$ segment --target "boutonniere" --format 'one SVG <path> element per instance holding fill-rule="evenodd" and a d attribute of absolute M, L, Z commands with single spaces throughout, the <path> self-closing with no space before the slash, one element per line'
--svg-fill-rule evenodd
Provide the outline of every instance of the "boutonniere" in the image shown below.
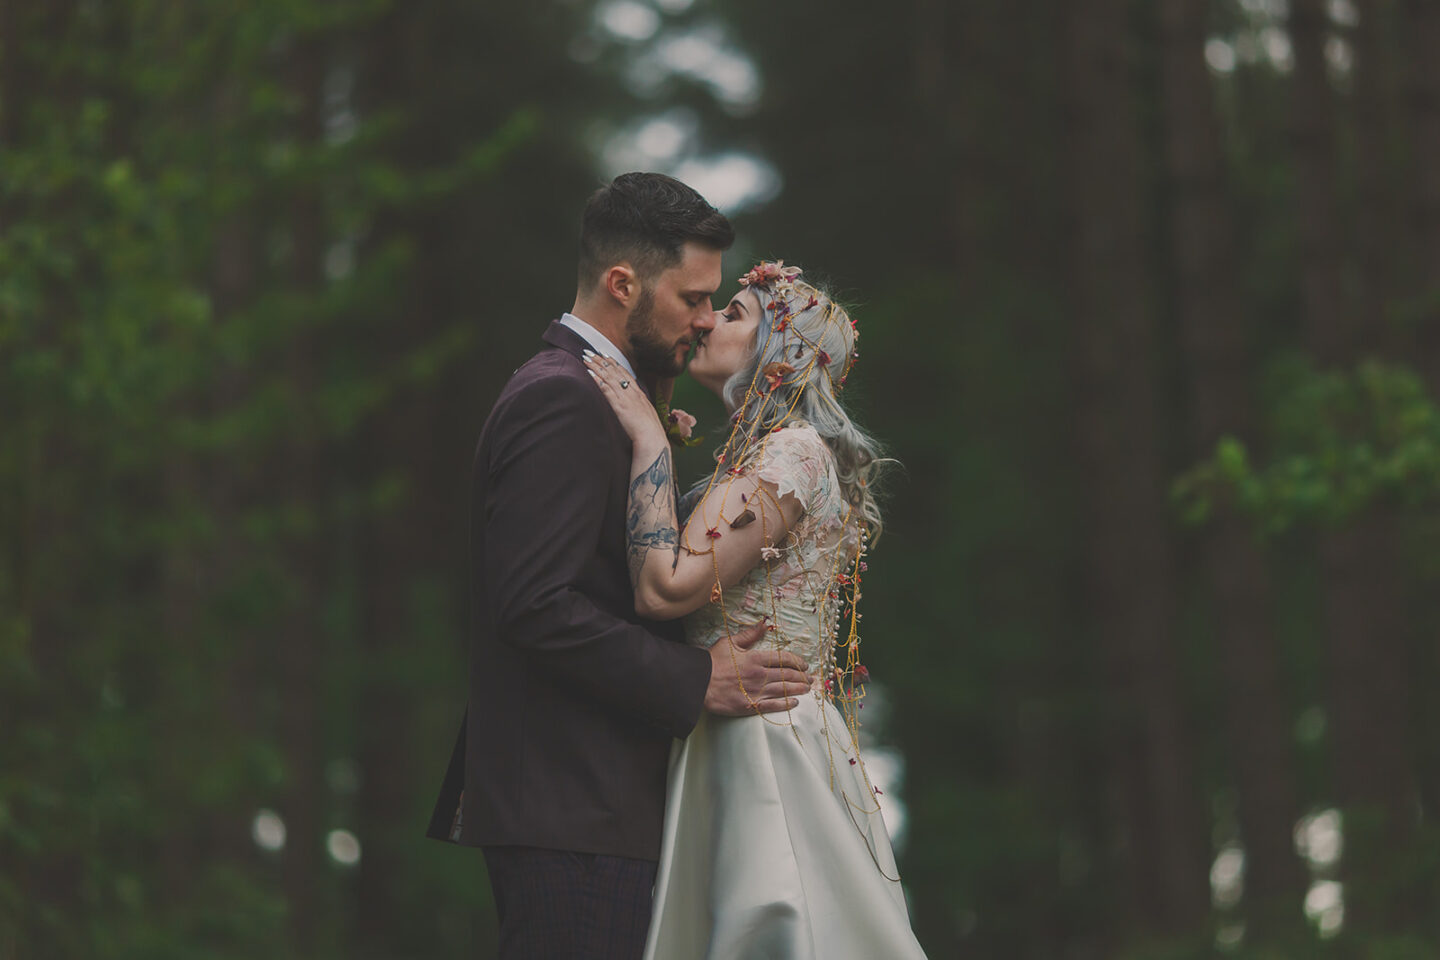
<path fill-rule="evenodd" d="M 656 409 L 671 444 L 677 446 L 686 447 L 695 446 L 703 441 L 703 437 L 693 436 L 693 429 L 697 422 L 693 416 L 678 408 L 672 409 L 666 401 L 660 400 L 655 403 Z"/>

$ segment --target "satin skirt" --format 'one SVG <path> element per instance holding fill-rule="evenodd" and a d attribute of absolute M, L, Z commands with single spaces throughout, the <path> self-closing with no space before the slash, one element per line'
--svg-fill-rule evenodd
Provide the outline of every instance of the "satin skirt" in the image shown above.
<path fill-rule="evenodd" d="M 888 833 L 873 793 L 855 756 L 842 715 L 822 698 L 807 696 L 788 714 L 726 718 L 705 714 L 689 737 L 674 744 L 670 765 L 664 834 L 645 960 L 865 960 L 925 957 L 912 931 Z"/>

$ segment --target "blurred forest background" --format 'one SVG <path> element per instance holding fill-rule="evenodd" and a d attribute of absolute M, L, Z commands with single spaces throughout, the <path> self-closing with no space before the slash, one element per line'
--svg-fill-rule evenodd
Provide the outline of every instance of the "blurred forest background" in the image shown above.
<path fill-rule="evenodd" d="M 480 855 L 421 839 L 463 703 L 466 481 L 473 444 L 495 394 L 571 299 L 578 214 L 589 191 L 626 168 L 675 172 L 732 214 L 741 236 L 725 274 L 779 256 L 831 281 L 864 332 L 849 401 L 903 463 L 866 591 L 867 660 L 877 681 L 873 725 L 918 934 L 933 958 L 1435 957 L 1440 954 L 1440 415 L 1440 5 L 1433 0 L 830 0 L 581 0 L 510 4 L 441 0 L 0 0 L 0 958 L 456 958 L 488 955 L 494 924 Z M 682 384 L 679 399 L 715 431 L 723 411 Z"/>

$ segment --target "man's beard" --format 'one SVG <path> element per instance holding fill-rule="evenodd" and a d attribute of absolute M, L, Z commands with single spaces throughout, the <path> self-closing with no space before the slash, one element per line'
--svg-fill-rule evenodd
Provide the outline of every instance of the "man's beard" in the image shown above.
<path fill-rule="evenodd" d="M 664 341 L 653 323 L 653 297 L 650 289 L 642 289 L 640 297 L 627 321 L 626 330 L 632 356 L 632 361 L 639 376 L 649 379 L 655 379 L 679 376 L 685 370 L 685 358 L 676 359 L 676 343 Z"/>

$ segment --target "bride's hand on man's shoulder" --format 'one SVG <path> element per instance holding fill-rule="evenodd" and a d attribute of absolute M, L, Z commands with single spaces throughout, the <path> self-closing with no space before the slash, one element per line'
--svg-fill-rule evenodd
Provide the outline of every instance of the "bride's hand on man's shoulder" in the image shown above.
<path fill-rule="evenodd" d="M 633 380 L 630 374 L 613 359 L 587 351 L 583 358 L 587 370 L 597 383 L 603 395 L 609 403 L 632 441 L 655 440 L 662 444 L 668 444 L 663 426 L 652 402 L 642 386 Z"/>

